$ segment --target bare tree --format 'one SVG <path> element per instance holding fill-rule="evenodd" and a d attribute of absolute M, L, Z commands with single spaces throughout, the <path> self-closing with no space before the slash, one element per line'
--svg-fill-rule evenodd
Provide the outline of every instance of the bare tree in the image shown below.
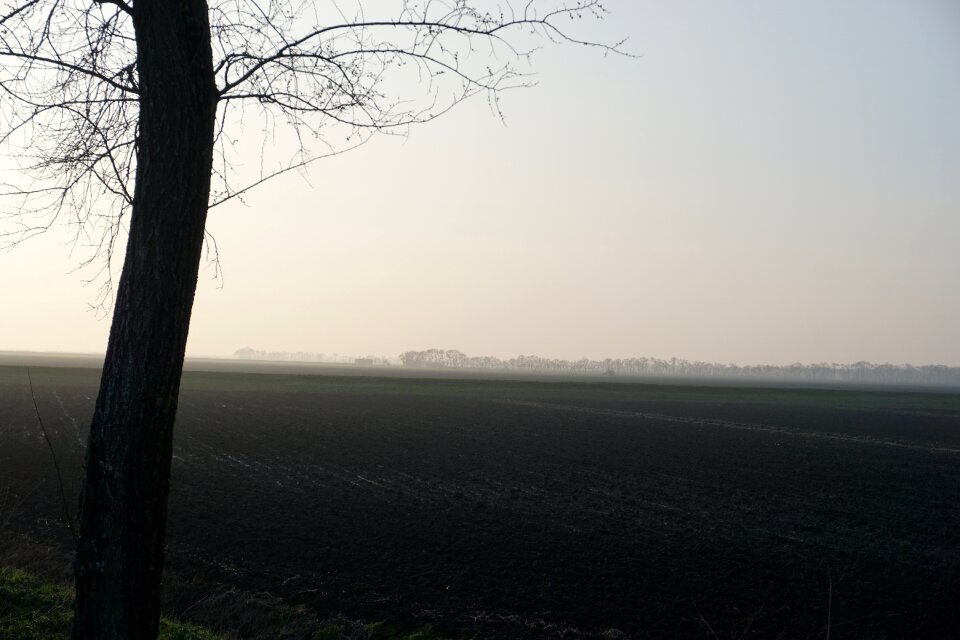
<path fill-rule="evenodd" d="M 100 266 L 107 292 L 115 292 L 111 331 L 89 439 L 75 570 L 77 593 L 74 638 L 147 639 L 157 636 L 172 436 L 189 322 L 204 243 L 207 209 L 242 195 L 266 180 L 361 143 L 377 133 L 405 132 L 411 125 L 427 122 L 470 96 L 484 96 L 496 112 L 501 91 L 530 84 L 527 61 L 537 42 L 572 43 L 617 52 L 617 46 L 586 42 L 568 34 L 572 19 L 603 16 L 600 0 L 523 0 L 370 0 L 345 7 L 349 0 L 8 0 L 0 17 L 0 112 L 5 117 L 0 138 L 21 162 L 20 178 L 3 186 L 6 241 L 17 244 L 61 220 L 73 225 L 77 243 L 89 248 L 87 261 Z M 276 136 L 293 143 L 296 151 L 281 161 L 265 161 L 252 169 L 237 161 L 252 131 L 265 146 Z M 126 247 L 119 283 L 112 287 L 110 263 L 125 234 Z"/>

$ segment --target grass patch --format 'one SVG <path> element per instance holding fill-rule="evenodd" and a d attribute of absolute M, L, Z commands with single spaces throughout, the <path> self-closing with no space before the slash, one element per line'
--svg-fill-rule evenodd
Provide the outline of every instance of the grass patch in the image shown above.
<path fill-rule="evenodd" d="M 73 594 L 71 589 L 45 583 L 22 571 L 0 568 L 0 640 L 69 640 L 73 609 Z M 161 620 L 160 640 L 221 640 L 222 637 L 201 628 L 189 625 L 176 624 L 166 620 Z"/>
<path fill-rule="evenodd" d="M 30 574 L 19 570 L 0 568 L 0 640 L 69 640 L 73 611 L 73 589 L 43 582 Z M 429 625 L 412 631 L 383 622 L 364 623 L 343 618 L 335 618 L 315 625 L 309 640 L 444 640 Z M 226 640 L 229 636 L 219 635 L 201 627 L 161 619 L 159 640 Z M 257 633 L 256 638 L 289 638 L 289 635 L 270 633 L 268 637 Z M 293 610 L 280 612 L 293 617 Z"/>

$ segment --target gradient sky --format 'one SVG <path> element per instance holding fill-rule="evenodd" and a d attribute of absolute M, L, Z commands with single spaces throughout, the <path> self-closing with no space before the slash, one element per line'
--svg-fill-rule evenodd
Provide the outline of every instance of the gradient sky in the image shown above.
<path fill-rule="evenodd" d="M 407 349 L 457 348 L 473 355 L 536 354 L 561 358 L 649 356 L 746 363 L 835 362 L 960 363 L 960 4 L 953 0 L 649 2 L 609 0 L 610 19 L 579 31 L 589 38 L 612 41 L 625 36 L 638 59 L 619 59 L 569 47 L 546 49 L 536 59 L 540 85 L 504 95 L 505 127 L 480 100 L 413 131 L 407 140 L 385 138 L 314 166 L 308 182 L 296 176 L 276 180 L 241 204 L 211 211 L 210 230 L 218 240 L 225 277 L 222 288 L 202 271 L 187 354 L 228 355 L 244 345 L 267 350 L 394 356 Z M 97 290 L 84 284 L 64 232 L 53 232 L 0 255 L 4 308 L 0 318 L 0 349 L 100 352 L 104 349 L 110 322 L 87 309 Z"/>

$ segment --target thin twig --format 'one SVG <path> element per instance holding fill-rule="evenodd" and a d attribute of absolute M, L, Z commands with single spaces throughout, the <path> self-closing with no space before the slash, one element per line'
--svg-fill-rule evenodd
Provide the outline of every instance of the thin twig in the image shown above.
<path fill-rule="evenodd" d="M 741 633 L 737 638 L 737 640 L 742 640 L 746 637 L 749 630 L 756 619 L 762 614 L 763 610 L 763 606 L 761 606 L 752 614 L 751 614 L 745 627 Z"/>
<path fill-rule="evenodd" d="M 719 637 L 707 619 L 703 615 L 700 611 L 695 601 L 694 600 L 693 604 L 696 611 L 700 619 L 705 625 L 709 631 L 712 637 L 716 640 L 720 640 Z"/>
<path fill-rule="evenodd" d="M 833 583 L 830 570 L 828 568 L 828 607 L 826 629 L 826 635 L 825 640 L 830 640 L 832 612 L 832 599 Z"/>
<path fill-rule="evenodd" d="M 179 617 L 182 619 L 185 615 L 196 607 L 209 599 L 212 595 L 212 593 L 208 593 L 208 594 L 202 597 L 197 601 L 188 607 L 179 614 Z"/>
<path fill-rule="evenodd" d="M 60 466 L 53 445 L 42 420 L 32 382 L 32 378 L 29 367 L 26 371 L 28 379 L 30 393 L 38 422 L 42 433 L 50 451 L 57 477 L 57 481 L 63 514 L 71 534 L 75 542 L 79 541 L 67 504 Z"/>

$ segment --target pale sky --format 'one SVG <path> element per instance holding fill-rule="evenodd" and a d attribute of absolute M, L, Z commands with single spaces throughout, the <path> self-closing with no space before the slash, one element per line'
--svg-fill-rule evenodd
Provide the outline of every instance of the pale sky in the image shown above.
<path fill-rule="evenodd" d="M 741 363 L 840 362 L 860 361 L 960 364 L 960 8 L 956 0 L 836 0 L 659 2 L 608 0 L 609 20 L 580 30 L 588 38 L 611 41 L 626 36 L 637 59 L 609 57 L 571 47 L 544 49 L 535 60 L 540 85 L 502 97 L 507 127 L 479 100 L 412 131 L 406 140 L 385 138 L 313 166 L 308 182 L 296 176 L 281 178 L 239 204 L 212 210 L 209 228 L 218 240 L 225 277 L 222 288 L 202 272 L 187 355 L 230 355 L 237 348 L 392 356 L 409 349 L 456 348 L 473 355 L 535 354 L 560 358 L 654 356 Z M 87 310 L 95 298 L 61 229 L 0 255 L 4 308 L 0 318 L 0 350 L 104 351 L 110 321 Z"/>

